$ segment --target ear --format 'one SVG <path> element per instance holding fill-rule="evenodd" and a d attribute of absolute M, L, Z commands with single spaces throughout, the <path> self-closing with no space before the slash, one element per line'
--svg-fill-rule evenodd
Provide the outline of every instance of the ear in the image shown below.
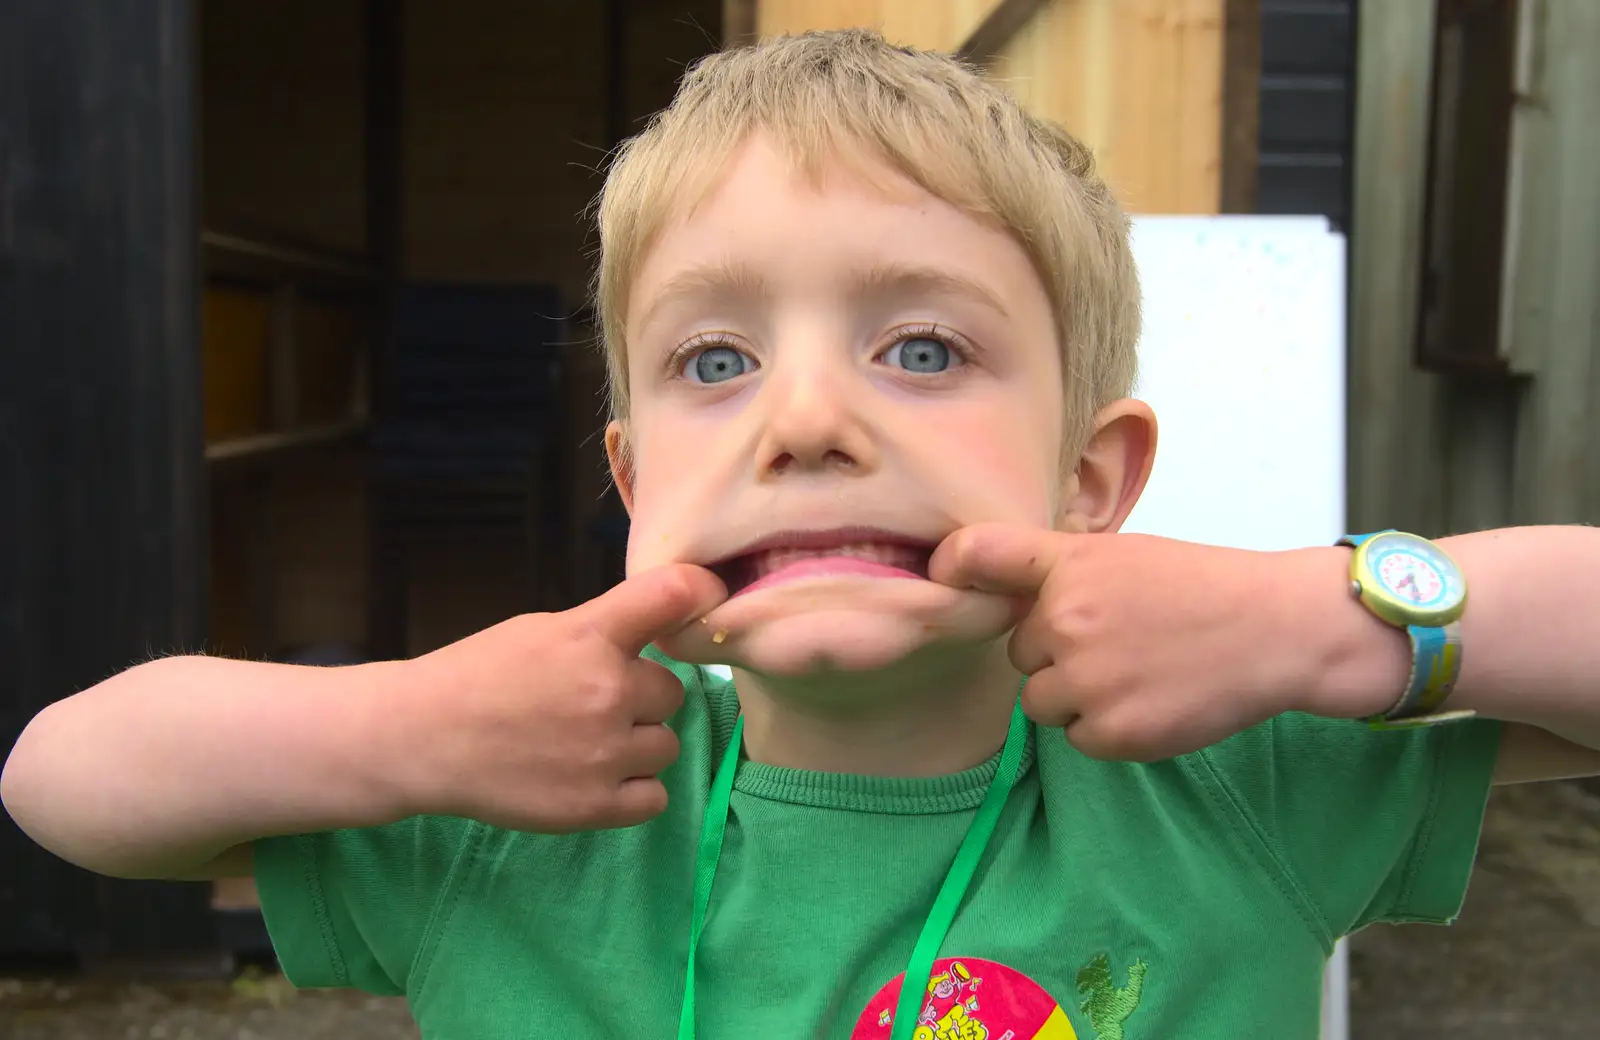
<path fill-rule="evenodd" d="M 612 478 L 626 511 L 631 517 L 633 504 L 634 474 L 632 451 L 629 442 L 625 422 L 613 419 L 607 426 L 605 433 L 605 447 Z"/>
<path fill-rule="evenodd" d="M 1108 533 L 1117 531 L 1129 515 L 1148 482 L 1154 461 L 1157 442 L 1157 423 L 1152 410 L 1146 403 L 1129 399 L 1110 404 L 1095 417 L 1095 430 L 1079 459 L 1063 500 L 1060 530 L 1079 533 Z"/>

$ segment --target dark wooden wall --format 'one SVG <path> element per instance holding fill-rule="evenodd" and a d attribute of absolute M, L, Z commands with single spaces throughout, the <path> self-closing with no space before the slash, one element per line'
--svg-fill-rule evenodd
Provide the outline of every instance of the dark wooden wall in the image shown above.
<path fill-rule="evenodd" d="M 244 506 L 204 463 L 199 236 L 203 227 L 257 232 L 354 253 L 369 245 L 364 0 L 276 0 L 271 4 L 161 0 L 131 6 L 86 0 L 3 0 L 0 4 L 0 754 L 43 706 L 154 654 L 195 649 L 227 630 L 233 516 Z M 497 0 L 411 0 L 403 5 L 402 227 L 406 278 L 471 282 L 534 281 L 558 286 L 576 311 L 589 278 L 593 234 L 584 210 L 600 184 L 607 150 L 668 99 L 684 66 L 719 44 L 720 0 L 620 0 L 578 4 Z M 216 949 L 205 886 L 129 885 L 96 879 L 41 852 L 0 816 L 0 955 L 128 956 Z M 306 457 L 285 471 L 272 509 L 255 518 L 277 529 L 272 627 L 284 642 L 362 642 L 368 637 L 361 457 L 350 451 Z M 505 562 L 465 546 L 417 563 L 410 642 L 415 652 L 496 620 L 526 601 L 507 588 Z M 568 368 L 568 548 L 593 583 L 602 573 L 587 533 L 606 491 L 600 444 L 603 364 L 580 343 Z"/>
<path fill-rule="evenodd" d="M 50 701 L 157 653 L 196 646 L 201 634 L 202 484 L 196 290 L 194 35 L 188 0 L 154 0 L 133 6 L 86 0 L 9 0 L 0 6 L 0 750 L 8 750 L 30 716 Z M 63 866 L 28 842 L 7 818 L 0 820 L 0 952 L 95 952 L 196 948 L 210 941 L 201 886 L 140 886 L 102 881 Z"/>
<path fill-rule="evenodd" d="M 669 100 L 684 66 L 719 45 L 720 0 L 612 0 L 578 4 L 492 0 L 409 0 L 404 9 L 403 277 L 430 282 L 532 282 L 558 286 L 571 313 L 583 306 L 595 242 L 587 208 L 601 184 L 608 149 Z M 282 0 L 266 5 L 216 0 L 202 4 L 204 222 L 211 227 L 257 229 L 339 250 L 359 250 L 365 241 L 362 171 L 362 4 L 357 0 Z M 279 477 L 275 628 L 286 641 L 364 644 L 368 634 L 360 561 L 369 558 L 355 479 L 360 459 L 328 456 Z M 460 541 L 417 552 L 409 563 L 407 644 L 413 652 L 431 648 L 526 608 L 527 597 L 501 546 Z M 589 528 L 606 507 L 607 478 L 598 434 L 604 422 L 603 361 L 584 338 L 590 331 L 576 324 L 567 364 L 567 540 L 574 576 L 563 584 L 579 597 L 598 593 L 605 566 Z M 236 568 L 231 528 L 215 554 L 219 568 Z M 233 580 L 219 573 L 218 591 Z"/>

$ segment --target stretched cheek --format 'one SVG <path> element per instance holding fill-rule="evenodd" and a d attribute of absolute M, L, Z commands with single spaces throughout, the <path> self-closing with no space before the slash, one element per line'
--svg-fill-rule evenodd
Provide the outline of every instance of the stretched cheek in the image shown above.
<path fill-rule="evenodd" d="M 951 448 L 947 472 L 959 475 L 960 493 L 978 515 L 972 519 L 1047 525 L 1053 524 L 1060 483 L 1059 452 L 1054 442 L 1040 446 L 1052 436 L 1049 431 L 1012 429 L 1006 424 L 989 423 L 985 429 L 972 429 L 947 441 Z"/>
<path fill-rule="evenodd" d="M 693 474 L 693 452 L 685 451 L 671 458 L 647 457 L 638 460 L 636 466 L 632 517 L 627 554 L 627 572 L 631 575 L 658 565 L 681 561 L 684 557 L 686 541 L 695 529 L 696 519 L 706 516 L 705 494 Z"/>
<path fill-rule="evenodd" d="M 984 505 L 996 515 L 992 518 L 1004 522 L 1050 526 L 1054 521 L 1057 493 L 1055 467 L 1043 467 L 1034 459 L 1020 458 L 1014 455 L 997 454 L 986 459 L 976 471 L 984 474 L 976 486 L 981 487 Z"/>

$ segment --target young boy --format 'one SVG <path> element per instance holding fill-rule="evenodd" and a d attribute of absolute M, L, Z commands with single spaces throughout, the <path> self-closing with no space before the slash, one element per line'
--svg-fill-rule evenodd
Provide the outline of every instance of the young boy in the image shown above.
<path fill-rule="evenodd" d="M 7 809 L 42 845 L 93 870 L 129 877 L 207 878 L 254 869 L 282 965 L 295 983 L 406 994 L 426 1038 L 671 1037 L 1313 1038 L 1322 968 L 1336 938 L 1376 921 L 1450 921 L 1464 896 L 1488 784 L 1600 769 L 1600 532 L 1534 528 L 1449 539 L 1441 548 L 1412 539 L 1266 555 L 1115 535 L 1150 473 L 1156 426 L 1131 392 L 1140 300 L 1125 219 L 1081 145 L 1023 113 L 1003 92 L 950 60 L 840 31 L 778 40 L 709 58 L 687 76 L 675 104 L 618 156 L 599 206 L 603 250 L 598 286 L 615 401 L 606 449 L 633 523 L 625 583 L 562 615 L 520 617 L 416 660 L 326 670 L 182 656 L 143 664 L 42 712 L 17 743 L 3 777 Z M 1359 719 L 1436 715 L 1447 707 L 1483 718 L 1381 733 Z M 1351 596 L 1351 559 L 1370 565 L 1364 599 Z M 733 665 L 732 684 L 687 661 Z M 1465 581 L 1473 607 L 1456 626 Z"/>

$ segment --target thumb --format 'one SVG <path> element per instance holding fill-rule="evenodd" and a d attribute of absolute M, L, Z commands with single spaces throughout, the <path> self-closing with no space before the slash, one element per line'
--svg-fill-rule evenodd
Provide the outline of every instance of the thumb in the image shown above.
<path fill-rule="evenodd" d="M 572 611 L 629 656 L 636 656 L 649 644 L 659 638 L 675 633 L 727 599 L 727 590 L 721 579 L 707 569 L 689 564 L 670 564 L 643 572 L 625 580 L 602 595 Z"/>
<path fill-rule="evenodd" d="M 1031 597 L 1037 595 L 1062 554 L 1068 535 L 1048 529 L 1006 524 L 986 523 L 963 528 L 950 535 L 937 547 L 930 560 L 929 575 L 931 580 L 959 589 L 970 589 L 1004 595 Z"/>

